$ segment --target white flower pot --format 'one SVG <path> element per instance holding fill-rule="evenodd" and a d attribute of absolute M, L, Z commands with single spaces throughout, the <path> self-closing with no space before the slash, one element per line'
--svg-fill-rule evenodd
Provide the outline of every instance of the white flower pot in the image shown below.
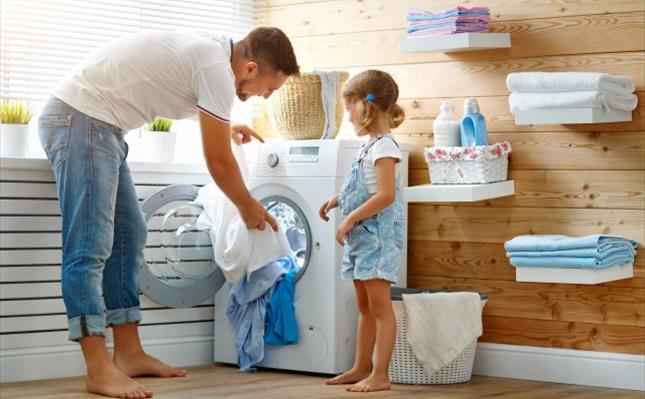
<path fill-rule="evenodd" d="M 27 152 L 29 125 L 25 124 L 0 124 L 0 154 L 4 157 L 25 157 Z"/>
<path fill-rule="evenodd" d="M 145 146 L 146 160 L 150 162 L 162 162 L 166 163 L 173 162 L 175 153 L 176 139 L 176 132 L 164 132 L 144 131 L 144 142 Z"/>

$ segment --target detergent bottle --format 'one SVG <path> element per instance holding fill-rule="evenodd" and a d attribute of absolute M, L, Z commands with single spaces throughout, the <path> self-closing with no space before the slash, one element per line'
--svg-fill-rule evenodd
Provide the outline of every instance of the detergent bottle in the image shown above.
<path fill-rule="evenodd" d="M 488 145 L 488 138 L 486 125 L 484 116 L 479 111 L 479 106 L 476 100 L 477 99 L 469 98 L 464 101 L 464 114 L 461 120 L 461 146 L 477 146 Z"/>
<path fill-rule="evenodd" d="M 460 136 L 461 132 L 460 123 L 454 112 L 454 108 L 451 102 L 447 101 L 441 101 L 441 111 L 433 123 L 434 145 L 436 147 L 452 147 L 460 145 Z"/>

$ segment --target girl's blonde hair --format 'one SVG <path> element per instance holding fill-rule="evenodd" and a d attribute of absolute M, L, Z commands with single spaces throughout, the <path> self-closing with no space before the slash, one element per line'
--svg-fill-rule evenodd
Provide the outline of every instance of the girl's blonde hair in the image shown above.
<path fill-rule="evenodd" d="M 358 123 L 360 128 L 368 129 L 375 121 L 381 112 L 389 116 L 389 123 L 391 128 L 395 128 L 399 126 L 405 118 L 405 114 L 403 110 L 397 103 L 399 93 L 398 86 L 394 80 L 388 73 L 378 70 L 367 70 L 356 75 L 349 80 L 344 87 L 343 94 L 344 99 L 347 104 L 355 104 L 359 117 Z"/>

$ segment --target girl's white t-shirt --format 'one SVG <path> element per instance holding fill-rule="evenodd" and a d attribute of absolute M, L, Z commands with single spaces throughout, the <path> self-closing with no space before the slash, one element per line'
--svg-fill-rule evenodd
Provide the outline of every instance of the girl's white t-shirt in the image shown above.
<path fill-rule="evenodd" d="M 377 142 L 368 150 L 367 154 L 362 163 L 365 181 L 369 194 L 375 194 L 378 190 L 378 182 L 374 164 L 378 159 L 388 157 L 398 159 L 398 161 L 395 165 L 395 173 L 398 179 L 400 175 L 401 161 L 403 159 L 402 154 L 399 148 L 391 138 L 393 138 L 392 133 L 386 133 L 382 138 L 378 139 L 379 136 L 370 139 L 365 145 L 369 145 L 372 141 L 377 140 Z M 360 157 L 363 151 L 362 147 L 357 153 L 356 158 Z"/>
<path fill-rule="evenodd" d="M 92 117 L 117 126 L 126 132 L 151 122 L 157 117 L 173 119 L 183 119 L 197 116 L 199 109 L 224 122 L 228 122 L 236 93 L 233 72 L 230 65 L 232 42 L 228 37 L 195 32 L 178 32 L 145 31 L 128 35 L 99 48 L 87 56 L 54 91 L 53 95 L 74 108 Z"/>

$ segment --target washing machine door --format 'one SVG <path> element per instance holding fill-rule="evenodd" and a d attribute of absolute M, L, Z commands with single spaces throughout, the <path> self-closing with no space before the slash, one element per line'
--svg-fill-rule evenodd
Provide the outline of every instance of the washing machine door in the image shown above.
<path fill-rule="evenodd" d="M 311 211 L 300 194 L 284 185 L 278 184 L 267 184 L 260 185 L 251 190 L 252 195 L 262 203 L 268 211 L 277 221 L 286 235 L 299 267 L 299 272 L 296 278 L 296 284 L 300 281 L 307 271 L 309 266 L 312 254 L 312 230 L 310 224 Z M 299 290 L 296 290 L 296 301 L 299 296 Z"/>
<path fill-rule="evenodd" d="M 213 251 L 210 236 L 207 230 L 197 228 L 197 220 L 202 211 L 201 206 L 190 204 L 197 196 L 199 188 L 192 185 L 172 185 L 159 190 L 144 200 L 141 206 L 148 228 L 148 236 L 144 253 L 145 260 L 140 269 L 141 291 L 149 298 L 160 305 L 176 308 L 196 306 L 212 298 L 225 281 L 224 275 L 214 261 Z"/>

